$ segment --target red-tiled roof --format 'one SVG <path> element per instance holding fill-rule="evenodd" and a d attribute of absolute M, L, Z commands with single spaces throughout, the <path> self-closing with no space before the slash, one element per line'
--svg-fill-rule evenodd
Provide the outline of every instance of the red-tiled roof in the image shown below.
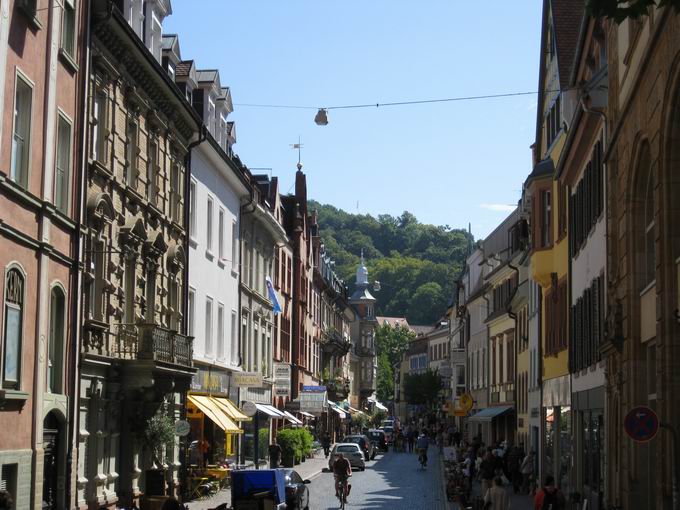
<path fill-rule="evenodd" d="M 568 87 L 578 43 L 578 38 L 581 24 L 585 11 L 585 0 L 551 0 L 552 15 L 559 75 L 560 85 L 562 89 Z"/>
<path fill-rule="evenodd" d="M 195 61 L 191 60 L 185 60 L 187 61 L 182 61 L 177 64 L 176 69 L 176 75 L 179 76 L 188 76 Z"/>

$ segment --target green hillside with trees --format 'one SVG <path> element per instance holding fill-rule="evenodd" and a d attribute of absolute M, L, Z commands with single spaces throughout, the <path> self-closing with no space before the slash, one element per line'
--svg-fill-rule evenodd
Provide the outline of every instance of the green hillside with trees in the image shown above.
<path fill-rule="evenodd" d="M 324 244 L 336 263 L 336 271 L 346 282 L 349 288 L 353 289 L 356 268 L 363 250 L 371 280 L 379 281 L 382 289 L 374 294 L 378 300 L 376 314 L 386 316 L 404 316 L 412 324 L 431 324 L 441 317 L 445 310 L 452 293 L 453 280 L 463 264 L 472 240 L 465 230 L 420 223 L 413 214 L 406 211 L 398 217 L 387 215 L 350 214 L 333 206 L 310 201 L 309 211 L 316 210 Z"/>

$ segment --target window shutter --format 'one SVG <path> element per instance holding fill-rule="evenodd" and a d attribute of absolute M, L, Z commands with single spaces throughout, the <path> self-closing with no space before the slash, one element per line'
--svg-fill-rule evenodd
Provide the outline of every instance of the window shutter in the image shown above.
<path fill-rule="evenodd" d="M 599 359 L 599 350 L 602 340 L 601 336 L 602 332 L 602 317 L 601 298 L 602 290 L 601 286 L 602 276 L 598 276 L 593 282 L 594 296 L 593 302 L 594 308 L 594 315 L 593 313 L 594 325 L 593 331 L 594 337 L 594 345 L 593 362 L 598 361 Z"/>

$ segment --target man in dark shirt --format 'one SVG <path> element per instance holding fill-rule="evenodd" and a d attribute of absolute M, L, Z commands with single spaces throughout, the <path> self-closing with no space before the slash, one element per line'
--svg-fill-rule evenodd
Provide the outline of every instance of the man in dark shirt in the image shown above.
<path fill-rule="evenodd" d="M 269 452 L 270 468 L 273 469 L 278 468 L 281 460 L 282 452 L 281 446 L 277 444 L 276 439 L 274 439 L 272 443 L 269 447 Z"/>
<path fill-rule="evenodd" d="M 335 485 L 336 497 L 339 497 L 340 482 L 344 482 L 352 475 L 351 465 L 348 459 L 344 457 L 344 454 L 340 452 L 333 465 L 333 470 L 335 478 Z M 348 495 L 351 489 L 351 485 L 347 484 L 347 492 L 346 496 Z"/>

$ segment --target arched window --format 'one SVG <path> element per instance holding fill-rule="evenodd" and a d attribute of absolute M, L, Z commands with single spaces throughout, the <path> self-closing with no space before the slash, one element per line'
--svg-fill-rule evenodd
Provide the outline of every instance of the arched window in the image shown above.
<path fill-rule="evenodd" d="M 18 268 L 14 267 L 7 271 L 5 281 L 4 326 L 2 345 L 2 387 L 6 389 L 19 389 L 21 378 L 21 360 L 23 329 L 23 318 L 25 291 L 25 279 L 23 274 Z"/>
<path fill-rule="evenodd" d="M 63 375 L 64 355 L 63 357 L 65 334 L 65 295 L 61 287 L 54 287 L 51 292 L 50 307 L 50 322 L 47 371 L 48 370 L 47 381 L 49 393 L 63 393 Z"/>

